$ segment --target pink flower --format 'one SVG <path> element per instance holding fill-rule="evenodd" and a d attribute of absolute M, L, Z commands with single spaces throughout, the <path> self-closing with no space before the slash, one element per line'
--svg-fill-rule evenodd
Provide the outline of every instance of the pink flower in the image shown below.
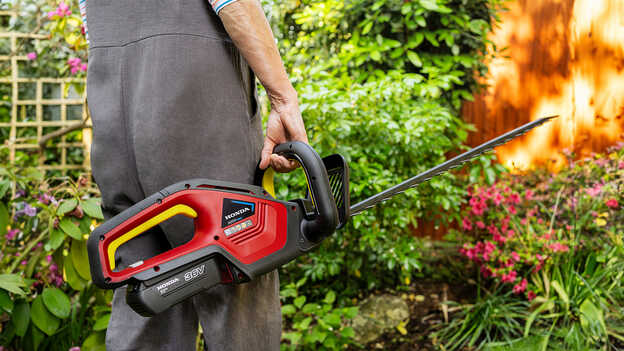
<path fill-rule="evenodd" d="M 78 346 L 73 346 L 75 347 L 71 347 L 68 351 L 81 351 L 80 347 Z"/>
<path fill-rule="evenodd" d="M 87 65 L 86 63 L 82 63 L 80 67 L 80 70 L 84 72 L 88 71 L 87 70 Z"/>
<path fill-rule="evenodd" d="M 620 161 L 618 165 L 618 169 L 624 169 L 624 161 Z"/>
<path fill-rule="evenodd" d="M 617 209 L 619 206 L 617 199 L 613 198 L 612 198 L 607 201 L 606 200 L 606 205 L 610 208 Z"/>
<path fill-rule="evenodd" d="M 472 230 L 472 224 L 470 220 L 466 217 L 464 217 L 462 221 L 462 228 L 467 231 L 468 231 Z"/>
<path fill-rule="evenodd" d="M 602 190 L 603 185 L 598 183 L 597 183 L 591 188 L 585 189 L 586 192 L 589 196 L 594 197 L 598 195 Z"/>
<path fill-rule="evenodd" d="M 526 279 L 523 279 L 521 282 L 513 287 L 513 293 L 518 294 L 519 294 L 525 291 L 528 283 Z"/>
<path fill-rule="evenodd" d="M 526 200 L 530 200 L 532 199 L 534 194 L 532 190 L 531 189 L 527 189 L 525 193 L 525 198 Z"/>
<path fill-rule="evenodd" d="M 498 193 L 494 196 L 493 201 L 497 206 L 501 204 L 504 199 L 504 197 L 499 193 Z"/>
<path fill-rule="evenodd" d="M 495 233 L 493 236 L 493 240 L 497 242 L 502 243 L 506 242 L 507 238 L 504 237 L 498 233 Z"/>
<path fill-rule="evenodd" d="M 26 260 L 22 260 L 21 263 L 21 265 L 27 265 L 28 261 Z"/>
<path fill-rule="evenodd" d="M 521 218 L 521 223 L 522 225 L 526 225 L 527 223 L 527 218 L 523 218 L 522 220 Z"/>
<path fill-rule="evenodd" d="M 517 252 L 513 251 L 511 254 L 512 259 L 516 262 L 519 262 L 520 261 L 520 257 Z"/>
<path fill-rule="evenodd" d="M 520 197 L 517 193 L 513 193 L 511 194 L 510 194 L 507 200 L 508 203 L 513 204 L 519 204 L 521 201 Z"/>
<path fill-rule="evenodd" d="M 510 231 L 507 231 L 507 238 L 512 238 L 515 234 L 516 233 L 512 230 L 508 230 Z"/>
<path fill-rule="evenodd" d="M 554 252 L 565 252 L 569 251 L 569 247 L 566 245 L 559 243 L 554 243 L 549 246 L 549 248 Z"/>
<path fill-rule="evenodd" d="M 516 208 L 512 205 L 511 204 L 508 208 L 509 212 L 514 215 L 518 212 L 517 211 Z"/>
<path fill-rule="evenodd" d="M 528 291 L 527 295 L 527 299 L 530 301 L 532 301 L 536 296 L 535 292 L 533 291 Z"/>
<path fill-rule="evenodd" d="M 481 266 L 480 271 L 483 277 L 486 278 L 493 276 L 493 272 L 492 271 L 489 267 L 483 266 Z"/>
<path fill-rule="evenodd" d="M 498 228 L 494 225 L 493 224 L 487 227 L 488 232 L 492 235 L 500 233 L 499 232 Z"/>
<path fill-rule="evenodd" d="M 51 255 L 47 255 L 46 258 L 47 263 L 50 263 L 52 261 L 52 257 Z"/>
<path fill-rule="evenodd" d="M 513 270 L 506 274 L 505 274 L 502 275 L 501 280 L 503 283 L 512 283 L 516 280 L 517 276 L 517 272 Z"/>
<path fill-rule="evenodd" d="M 37 57 L 37 56 L 36 52 L 31 52 L 26 55 L 29 60 L 31 60 L 31 61 L 36 59 Z"/>
<path fill-rule="evenodd" d="M 17 235 L 20 231 L 19 229 L 11 229 L 13 230 L 9 230 L 5 236 L 7 240 L 13 240 Z"/>
<path fill-rule="evenodd" d="M 540 217 L 537 221 L 538 224 L 542 224 L 543 222 L 543 221 Z"/>
<path fill-rule="evenodd" d="M 475 223 L 478 228 L 480 229 L 484 229 L 485 227 L 485 226 L 484 222 L 480 221 L 478 221 Z"/>

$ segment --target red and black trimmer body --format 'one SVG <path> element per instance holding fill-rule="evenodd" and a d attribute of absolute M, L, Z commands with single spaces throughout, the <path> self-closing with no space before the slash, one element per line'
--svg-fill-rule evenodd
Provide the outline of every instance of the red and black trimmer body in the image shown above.
<path fill-rule="evenodd" d="M 138 313 L 144 316 L 151 316 L 161 312 L 173 305 L 219 283 L 228 284 L 242 283 L 275 269 L 315 247 L 325 238 L 344 225 L 349 217 L 348 168 L 341 155 L 332 155 L 322 159 L 309 145 L 298 142 L 289 142 L 276 147 L 274 152 L 299 162 L 305 172 L 308 184 L 307 198 L 288 201 L 277 200 L 269 193 L 273 191 L 272 172 L 261 172 L 256 179 L 265 186 L 250 185 L 203 179 L 193 179 L 172 185 L 145 199 L 98 226 L 87 241 L 92 278 L 97 287 L 112 289 L 128 284 L 127 303 Z M 118 247 L 151 228 L 176 215 L 183 215 L 194 219 L 195 230 L 193 238 L 187 243 L 150 258 L 132 264 L 122 269 L 115 268 L 115 253 Z"/>

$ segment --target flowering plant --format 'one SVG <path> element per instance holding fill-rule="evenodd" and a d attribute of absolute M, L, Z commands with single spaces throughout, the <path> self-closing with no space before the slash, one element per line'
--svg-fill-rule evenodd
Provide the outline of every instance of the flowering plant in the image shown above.
<path fill-rule="evenodd" d="M 620 225 L 624 168 L 624 142 L 609 149 L 608 155 L 593 154 L 590 158 L 577 162 L 572 161 L 573 155 L 568 154 L 571 166 L 557 175 L 545 177 L 540 173 L 502 178 L 491 186 L 479 186 L 469 189 L 469 206 L 463 211 L 462 231 L 472 239 L 460 248 L 461 254 L 476 264 L 482 276 L 504 284 L 508 284 L 515 294 L 525 294 L 530 301 L 536 296 L 527 279 L 530 275 L 538 272 L 558 256 L 571 250 L 579 250 L 599 245 L 600 235 Z"/>
<path fill-rule="evenodd" d="M 554 349 L 610 349 L 624 339 L 624 314 L 621 307 L 624 303 L 624 289 L 621 272 L 624 268 L 624 142 L 607 149 L 606 154 L 593 154 L 587 158 L 575 161 L 572 153 L 566 152 L 568 167 L 556 174 L 540 169 L 519 175 L 503 175 L 492 185 L 476 186 L 470 189 L 468 203 L 462 211 L 461 231 L 455 238 L 460 238 L 459 251 L 476 269 L 478 281 L 468 280 L 470 284 L 477 284 L 478 294 L 475 302 L 461 307 L 455 320 L 434 333 L 434 337 L 444 341 L 444 347 L 449 350 L 491 343 L 503 348 L 542 345 Z"/>
<path fill-rule="evenodd" d="M 44 181 L 42 173 L 32 168 L 0 168 L 0 243 L 2 250 L 0 257 L 0 346 L 17 350 L 57 349 L 65 351 L 73 347 L 86 344 L 95 347 L 102 344 L 103 335 L 100 331 L 106 328 L 110 310 L 110 293 L 96 289 L 91 285 L 85 240 L 98 221 L 103 218 L 98 199 L 93 197 L 94 191 L 83 177 L 76 183 L 62 179 L 51 185 L 51 181 Z"/>

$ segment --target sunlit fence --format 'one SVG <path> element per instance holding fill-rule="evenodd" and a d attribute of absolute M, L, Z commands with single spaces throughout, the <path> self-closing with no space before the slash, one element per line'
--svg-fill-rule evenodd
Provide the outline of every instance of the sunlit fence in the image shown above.
<path fill-rule="evenodd" d="M 90 128 L 80 128 L 56 137 L 53 136 L 86 120 L 87 112 L 83 97 L 76 93 L 75 86 L 84 84 L 84 78 L 54 78 L 38 77 L 30 72 L 27 53 L 32 51 L 37 41 L 45 39 L 45 35 L 12 31 L 8 30 L 10 22 L 19 14 L 13 11 L 0 11 L 0 138 L 9 163 L 22 162 L 35 164 L 49 176 L 72 175 L 89 172 L 89 157 L 88 153 L 91 137 Z"/>

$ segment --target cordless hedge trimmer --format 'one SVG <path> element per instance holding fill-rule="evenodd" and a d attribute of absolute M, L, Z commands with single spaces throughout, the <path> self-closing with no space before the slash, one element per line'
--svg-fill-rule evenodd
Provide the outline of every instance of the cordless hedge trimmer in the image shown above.
<path fill-rule="evenodd" d="M 299 163 L 305 172 L 308 188 L 306 198 L 284 201 L 275 199 L 272 170 L 258 172 L 255 185 L 242 184 L 203 179 L 192 179 L 172 185 L 150 196 L 103 223 L 92 232 L 88 241 L 88 251 L 93 282 L 101 288 L 112 289 L 128 284 L 126 302 L 138 313 L 144 316 L 151 316 L 161 312 L 175 304 L 217 284 L 234 284 L 243 283 L 275 269 L 319 245 L 322 240 L 344 226 L 350 217 L 440 174 L 458 166 L 544 123 L 554 117 L 548 117 L 534 121 L 487 142 L 352 206 L 349 197 L 349 170 L 344 158 L 337 154 L 322 158 L 308 145 L 300 142 L 288 142 L 277 146 L 274 152 Z M 117 249 L 126 242 L 176 215 L 182 215 L 194 219 L 195 232 L 193 238 L 185 244 L 122 268 L 116 267 L 115 256 Z"/>

